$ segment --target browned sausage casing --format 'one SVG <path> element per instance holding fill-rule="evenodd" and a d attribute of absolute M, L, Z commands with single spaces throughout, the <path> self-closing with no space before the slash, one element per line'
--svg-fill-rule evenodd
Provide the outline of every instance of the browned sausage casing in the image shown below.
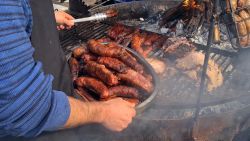
<path fill-rule="evenodd" d="M 109 47 L 104 45 L 100 43 L 95 40 L 93 40 L 93 39 L 88 42 L 88 47 L 91 52 L 98 55 L 102 56 L 111 57 L 115 57 L 115 58 L 120 56 L 121 52 L 125 51 L 124 50 L 123 48 L 115 47 Z"/>
<path fill-rule="evenodd" d="M 144 90 L 149 93 L 151 93 L 153 90 L 153 85 L 149 80 L 139 73 L 131 69 L 126 72 L 127 73 L 122 74 L 118 74 L 118 77 L 123 81 L 127 82 L 127 83 L 140 88 L 143 90 Z"/>
<path fill-rule="evenodd" d="M 96 61 L 97 59 L 97 58 L 94 54 L 90 53 L 84 53 L 86 54 L 82 54 L 81 58 L 84 63 L 86 64 L 90 61 Z"/>
<path fill-rule="evenodd" d="M 131 98 L 139 99 L 139 93 L 137 89 L 132 87 L 124 86 L 116 86 L 114 87 L 113 87 L 109 89 L 109 93 L 111 97 L 114 96 L 118 97 Z"/>
<path fill-rule="evenodd" d="M 85 45 L 81 45 L 81 46 L 73 50 L 73 56 L 76 58 L 80 58 L 82 54 L 89 52 L 88 51 L 86 46 Z"/>
<path fill-rule="evenodd" d="M 97 61 L 97 62 L 106 66 L 106 67 L 121 73 L 126 72 L 127 69 L 128 71 L 128 67 L 122 62 L 115 58 L 107 57 L 99 57 Z"/>
<path fill-rule="evenodd" d="M 101 80 L 105 83 L 111 86 L 119 84 L 118 83 L 118 78 L 109 70 L 103 65 L 97 63 L 92 61 L 88 62 L 85 66 L 85 69 L 88 73 L 89 74 L 92 76 L 97 78 Z"/>
<path fill-rule="evenodd" d="M 76 81 L 76 85 L 80 87 L 82 87 L 95 91 L 95 93 L 99 95 L 101 99 L 102 98 L 104 99 L 109 97 L 109 92 L 107 87 L 100 81 L 94 78 L 90 77 L 79 77 Z"/>
<path fill-rule="evenodd" d="M 71 57 L 69 60 L 69 64 L 71 73 L 72 75 L 72 79 L 73 81 L 77 79 L 79 71 L 80 71 L 80 66 L 78 62 L 75 58 Z"/>

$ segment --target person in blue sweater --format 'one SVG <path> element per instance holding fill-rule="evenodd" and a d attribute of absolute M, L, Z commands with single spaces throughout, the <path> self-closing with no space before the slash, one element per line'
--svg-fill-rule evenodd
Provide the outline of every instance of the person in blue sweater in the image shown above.
<path fill-rule="evenodd" d="M 99 123 L 111 130 L 116 131 L 121 131 L 127 127 L 136 113 L 133 105 L 121 99 L 116 99 L 105 102 L 101 102 L 85 103 L 72 97 L 70 75 L 67 63 L 60 46 L 56 27 L 62 28 L 69 28 L 73 25 L 71 16 L 63 12 L 58 12 L 54 13 L 51 0 L 1 0 L 0 3 L 0 137 L 5 136 L 17 136 L 32 137 L 37 136 L 44 131 L 54 131 L 62 129 L 71 128 L 90 123 Z"/>

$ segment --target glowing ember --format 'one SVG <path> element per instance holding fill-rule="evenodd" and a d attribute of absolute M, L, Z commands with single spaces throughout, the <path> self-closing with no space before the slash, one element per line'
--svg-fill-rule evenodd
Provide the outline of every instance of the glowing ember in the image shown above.
<path fill-rule="evenodd" d="M 200 9 L 202 12 L 202 7 L 201 6 L 197 4 L 195 0 L 183 0 L 182 4 L 183 2 L 183 6 L 186 10 L 195 9 Z"/>

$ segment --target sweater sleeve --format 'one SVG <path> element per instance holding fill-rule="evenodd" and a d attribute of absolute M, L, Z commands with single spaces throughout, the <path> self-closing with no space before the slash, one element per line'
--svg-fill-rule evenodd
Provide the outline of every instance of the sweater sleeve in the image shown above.
<path fill-rule="evenodd" d="M 70 108 L 67 96 L 62 92 L 53 90 L 52 87 L 53 76 L 44 74 L 42 70 L 42 65 L 40 62 L 36 62 L 33 58 L 34 49 L 31 44 L 30 39 L 32 20 L 31 11 L 27 0 L 10 0 L 8 1 L 0 1 L 0 136 L 12 135 L 13 136 L 25 136 L 27 137 L 39 135 L 42 131 L 48 131 L 55 130 L 62 127 L 66 122 L 70 113 Z"/>

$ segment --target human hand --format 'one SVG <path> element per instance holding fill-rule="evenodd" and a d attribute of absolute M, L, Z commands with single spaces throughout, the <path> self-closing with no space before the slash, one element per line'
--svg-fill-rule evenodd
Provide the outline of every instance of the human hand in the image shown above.
<path fill-rule="evenodd" d="M 75 23 L 71 20 L 75 19 L 70 15 L 65 12 L 61 11 L 55 11 L 55 18 L 58 25 L 57 28 L 58 30 L 62 30 L 66 28 L 66 29 L 70 29 L 74 24 Z"/>
<path fill-rule="evenodd" d="M 115 99 L 104 102 L 103 107 L 103 118 L 101 123 L 107 128 L 113 131 L 121 131 L 126 128 L 127 128 L 130 123 L 132 122 L 132 118 L 136 115 L 135 106 L 135 104 L 133 104 L 121 99 L 122 98 L 119 98 Z"/>

